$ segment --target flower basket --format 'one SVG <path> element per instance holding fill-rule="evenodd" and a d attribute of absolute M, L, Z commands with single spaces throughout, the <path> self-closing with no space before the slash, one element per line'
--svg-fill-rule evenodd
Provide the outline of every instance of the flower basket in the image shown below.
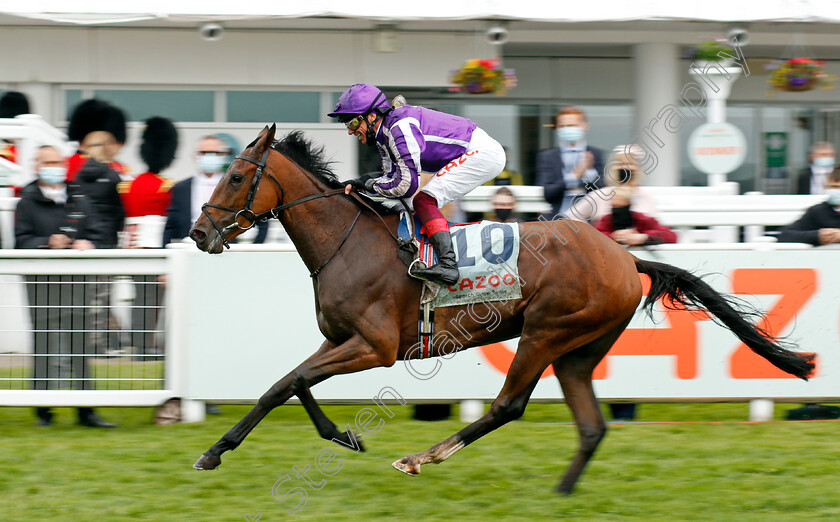
<path fill-rule="evenodd" d="M 459 69 L 452 71 L 450 80 L 453 85 L 449 90 L 453 92 L 460 92 L 468 94 L 485 94 L 494 93 L 501 96 L 516 85 L 516 78 L 514 69 L 504 69 L 498 59 L 481 60 L 477 59 L 470 59 Z"/>
<path fill-rule="evenodd" d="M 802 57 L 785 60 L 777 60 L 766 67 L 771 71 L 769 81 L 772 91 L 795 92 L 801 92 L 819 88 L 829 89 L 833 87 L 837 77 L 827 74 L 824 69 L 825 62 Z"/>

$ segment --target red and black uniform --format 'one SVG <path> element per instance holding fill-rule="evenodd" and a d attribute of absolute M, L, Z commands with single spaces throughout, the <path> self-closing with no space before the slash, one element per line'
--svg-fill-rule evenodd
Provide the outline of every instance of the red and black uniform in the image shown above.
<path fill-rule="evenodd" d="M 147 172 L 137 176 L 134 180 L 121 182 L 118 187 L 126 217 L 127 246 L 137 248 L 159 248 L 163 246 L 163 234 L 168 210 L 171 203 L 172 195 L 171 190 L 175 183 L 173 180 L 151 172 Z"/>
<path fill-rule="evenodd" d="M 119 191 L 123 201 L 126 217 L 134 217 L 150 215 L 166 216 L 171 202 L 171 190 L 175 183 L 172 179 L 150 172 L 138 175 L 134 180 L 120 182 Z"/>

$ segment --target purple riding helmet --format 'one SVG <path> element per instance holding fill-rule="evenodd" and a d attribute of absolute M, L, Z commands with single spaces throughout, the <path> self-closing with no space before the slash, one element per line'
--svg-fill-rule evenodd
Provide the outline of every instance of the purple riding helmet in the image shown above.
<path fill-rule="evenodd" d="M 385 110 L 389 108 L 389 104 L 386 97 L 379 88 L 370 84 L 354 84 L 343 92 L 339 98 L 333 111 L 327 116 L 337 118 L 341 116 L 346 116 L 365 115 L 377 109 Z"/>

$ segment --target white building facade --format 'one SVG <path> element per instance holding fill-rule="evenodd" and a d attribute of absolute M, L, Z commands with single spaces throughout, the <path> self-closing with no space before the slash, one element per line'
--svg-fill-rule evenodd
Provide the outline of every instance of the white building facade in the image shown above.
<path fill-rule="evenodd" d="M 801 10 L 738 23 L 734 7 L 718 18 L 694 15 L 671 19 L 644 13 L 628 20 L 614 2 L 592 2 L 604 5 L 599 18 L 570 20 L 522 19 L 498 9 L 450 14 L 458 20 L 376 12 L 340 13 L 259 15 L 250 18 L 215 12 L 160 16 L 98 15 L 100 23 L 91 23 L 91 14 L 44 15 L 0 9 L 0 90 L 24 91 L 36 112 L 56 126 L 65 126 L 68 112 L 80 100 L 95 96 L 121 107 L 133 123 L 155 115 L 168 116 L 183 129 L 178 162 L 166 173 L 177 180 L 191 175 L 190 154 L 195 137 L 211 132 L 226 132 L 245 144 L 266 124 L 276 122 L 284 129 L 302 127 L 323 138 L 341 179 L 377 166 L 327 115 L 341 90 L 356 82 L 376 83 L 390 96 L 403 93 L 410 102 L 473 118 L 511 150 L 511 166 L 533 183 L 536 152 L 554 145 L 552 123 L 558 108 L 570 104 L 582 106 L 590 121 L 589 144 L 610 150 L 657 132 L 652 124 L 667 106 L 680 108 L 679 127 L 657 135 L 657 166 L 646 183 L 658 185 L 703 185 L 707 179 L 686 159 L 685 146 L 691 131 L 706 121 L 704 111 L 691 111 L 681 93 L 697 78 L 688 73 L 693 61 L 684 57 L 686 50 L 704 40 L 726 36 L 735 28 L 745 29 L 750 42 L 743 46 L 743 73 L 733 84 L 727 104 L 727 120 L 745 133 L 748 151 L 745 163 L 728 177 L 741 184 L 741 190 L 790 191 L 797 171 L 807 165 L 807 148 L 816 141 L 840 142 L 840 90 L 821 90 L 793 93 L 771 93 L 765 66 L 774 59 L 803 55 L 826 60 L 828 71 L 840 77 L 840 37 L 830 11 L 819 17 Z M 450 73 L 471 58 L 498 58 L 517 73 L 518 85 L 504 96 L 450 93 Z M 143 169 L 137 157 L 139 123 L 134 123 L 122 159 L 135 169 Z M 199 28 L 212 21 L 224 27 L 217 41 L 203 39 Z M 502 27 L 508 36 L 502 45 L 488 41 L 487 34 L 492 27 Z M 814 9 L 828 3 L 801 1 L 798 5 Z M 778 147 L 780 136 L 785 145 L 780 168 Z"/>

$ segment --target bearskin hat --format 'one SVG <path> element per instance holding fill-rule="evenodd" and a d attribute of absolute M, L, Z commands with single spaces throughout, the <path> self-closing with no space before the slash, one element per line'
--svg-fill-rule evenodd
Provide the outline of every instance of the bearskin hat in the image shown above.
<path fill-rule="evenodd" d="M 0 118 L 13 118 L 21 114 L 30 114 L 30 106 L 27 98 L 22 92 L 10 91 L 4 94 L 0 99 Z"/>
<path fill-rule="evenodd" d="M 85 136 L 91 132 L 105 130 L 108 113 L 108 104 L 95 98 L 91 98 L 83 101 L 76 105 L 71 114 L 68 127 L 68 137 L 71 141 L 82 142 Z"/>
<path fill-rule="evenodd" d="M 111 133 L 119 144 L 124 144 L 126 139 L 126 117 L 122 110 L 102 100 L 92 98 L 81 102 L 74 108 L 69 121 L 68 132 L 68 138 L 72 141 L 81 142 L 87 134 L 96 131 L 105 131 Z"/>
<path fill-rule="evenodd" d="M 126 140 L 126 117 L 123 111 L 119 108 L 112 105 L 108 105 L 104 130 L 112 134 L 118 144 L 124 144 Z"/>
<path fill-rule="evenodd" d="M 174 159 L 178 143 L 178 137 L 176 128 L 170 120 L 159 116 L 155 116 L 145 121 L 146 126 L 142 135 L 142 143 L 140 149 L 140 156 L 147 165 L 150 172 L 159 173 L 170 165 Z"/>

